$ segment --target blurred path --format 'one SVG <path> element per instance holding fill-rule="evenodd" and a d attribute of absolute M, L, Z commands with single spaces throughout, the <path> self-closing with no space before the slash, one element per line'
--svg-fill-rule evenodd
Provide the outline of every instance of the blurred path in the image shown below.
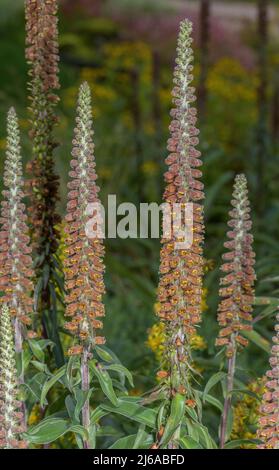
<path fill-rule="evenodd" d="M 226 23 L 230 28 L 234 28 L 238 29 L 242 24 L 243 22 L 256 20 L 257 16 L 257 9 L 255 4 L 253 4 L 231 0 L 231 2 L 227 2 L 217 1 L 212 0 L 212 9 L 213 15 L 221 20 L 223 24 Z M 188 7 L 194 11 L 199 9 L 199 0 L 161 0 L 161 3 L 174 8 L 180 9 L 184 9 Z M 269 6 L 269 16 L 270 20 L 274 20 L 278 14 L 278 7 L 273 6 Z"/>

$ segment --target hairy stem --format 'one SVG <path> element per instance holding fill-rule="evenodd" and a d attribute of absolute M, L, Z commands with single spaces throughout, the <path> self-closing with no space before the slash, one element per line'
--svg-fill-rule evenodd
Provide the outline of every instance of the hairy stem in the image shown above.
<path fill-rule="evenodd" d="M 220 435 L 220 448 L 223 449 L 225 444 L 227 427 L 229 412 L 231 408 L 232 397 L 232 393 L 234 381 L 235 368 L 236 356 L 236 349 L 235 349 L 232 356 L 228 361 L 228 368 L 227 387 L 226 394 L 222 416 L 221 420 Z"/>
<path fill-rule="evenodd" d="M 86 393 L 88 393 L 89 389 L 89 378 L 88 355 L 88 350 L 85 346 L 83 353 L 81 361 L 81 367 L 82 387 L 82 391 Z M 89 433 L 90 421 L 90 414 L 89 399 L 87 398 L 83 406 L 82 411 L 82 423 L 83 425 L 87 430 Z M 90 446 L 89 440 L 85 439 L 83 440 L 84 448 L 89 450 Z"/>

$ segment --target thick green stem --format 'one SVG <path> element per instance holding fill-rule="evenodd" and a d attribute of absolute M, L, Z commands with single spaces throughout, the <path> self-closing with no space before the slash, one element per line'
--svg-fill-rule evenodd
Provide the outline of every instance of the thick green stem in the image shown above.
<path fill-rule="evenodd" d="M 236 357 L 236 349 L 234 349 L 233 355 L 228 361 L 228 368 L 227 387 L 226 394 L 223 411 L 221 420 L 220 435 L 220 448 L 223 449 L 226 441 L 226 436 L 228 420 L 229 413 L 231 408 L 232 400 L 232 393 L 234 382 L 235 367 Z"/>
<path fill-rule="evenodd" d="M 18 317 L 16 317 L 15 320 L 14 324 L 15 338 L 15 351 L 20 357 L 21 371 L 19 375 L 18 376 L 18 384 L 20 385 L 24 384 L 24 371 L 23 362 L 24 364 L 23 357 L 23 344 L 22 330 L 21 323 Z M 20 410 L 22 413 L 21 424 L 23 429 L 25 429 L 27 424 L 26 411 L 26 407 L 24 402 L 22 401 L 20 405 Z"/>
<path fill-rule="evenodd" d="M 85 348 L 84 349 L 81 361 L 81 368 L 82 386 L 82 390 L 84 393 L 88 393 L 89 389 L 89 383 L 90 379 L 89 378 L 88 355 L 88 350 L 89 349 Z M 85 428 L 89 433 L 90 427 L 90 412 L 89 399 L 87 398 L 83 406 L 82 411 L 82 423 Z M 84 439 L 83 444 L 85 449 L 89 449 L 91 448 L 90 443 L 88 439 Z"/>

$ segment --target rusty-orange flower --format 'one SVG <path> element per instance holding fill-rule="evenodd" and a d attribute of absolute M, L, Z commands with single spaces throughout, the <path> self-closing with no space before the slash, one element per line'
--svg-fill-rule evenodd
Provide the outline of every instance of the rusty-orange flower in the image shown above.
<path fill-rule="evenodd" d="M 30 325 L 32 322 L 30 315 L 33 310 L 33 301 L 30 295 L 33 290 L 33 284 L 31 280 L 33 275 L 30 242 L 23 199 L 24 195 L 23 191 L 22 162 L 20 143 L 20 137 L 17 118 L 15 110 L 11 108 L 8 113 L 7 124 L 7 146 L 4 176 L 4 189 L 3 193 L 4 198 L 1 204 L 1 215 L 0 222 L 1 226 L 0 237 L 0 290 L 4 294 L 0 298 L 0 302 L 8 304 L 11 315 L 14 317 L 15 329 L 16 352 L 22 351 L 22 339 L 26 331 L 25 325 Z"/>
<path fill-rule="evenodd" d="M 252 307 L 254 299 L 254 288 L 255 274 L 254 270 L 255 256 L 252 246 L 253 238 L 250 232 L 252 225 L 250 218 L 250 209 L 248 197 L 247 183 L 244 175 L 237 175 L 235 181 L 232 204 L 233 207 L 229 214 L 231 218 L 228 223 L 229 229 L 227 236 L 229 240 L 225 242 L 225 247 L 229 250 L 223 256 L 224 263 L 221 268 L 225 275 L 221 280 L 220 296 L 222 297 L 218 310 L 218 320 L 221 327 L 216 343 L 219 346 L 226 346 L 226 353 L 228 357 L 231 357 L 239 345 L 245 347 L 248 343 L 247 339 L 243 336 L 243 332 L 252 330 Z"/>
<path fill-rule="evenodd" d="M 263 441 L 258 447 L 261 449 L 279 449 L 279 313 L 277 316 L 277 323 L 275 327 L 275 334 L 273 338 L 273 343 L 270 360 L 271 369 L 266 372 L 266 381 L 265 386 L 267 390 L 263 396 L 262 404 L 260 408 L 261 414 L 259 421 L 258 437 Z"/>
<path fill-rule="evenodd" d="M 80 88 L 78 102 L 76 124 L 72 155 L 69 188 L 65 230 L 66 234 L 65 242 L 66 246 L 65 272 L 66 288 L 66 316 L 70 317 L 70 321 L 66 322 L 65 326 L 76 338 L 81 347 L 75 349 L 71 348 L 71 353 L 81 353 L 84 345 L 88 347 L 104 344 L 105 339 L 97 334 L 103 325 L 99 318 L 104 316 L 104 307 L 102 303 L 102 297 L 105 290 L 103 278 L 104 267 L 103 262 L 104 248 L 102 239 L 96 237 L 91 239 L 86 233 L 86 226 L 91 217 L 88 213 L 88 204 L 99 201 L 98 193 L 99 189 L 96 183 L 97 175 L 95 169 L 94 146 L 92 139 L 91 92 L 87 83 L 83 83 Z"/>
<path fill-rule="evenodd" d="M 186 204 L 192 203 L 193 211 L 193 242 L 189 248 L 178 248 L 176 242 L 180 241 L 173 230 L 169 237 L 163 238 L 160 259 L 160 279 L 158 289 L 158 298 L 159 306 L 157 313 L 160 319 L 165 325 L 166 336 L 165 353 L 162 357 L 171 377 L 171 387 L 177 390 L 180 385 L 184 384 L 188 386 L 188 376 L 191 372 L 191 359 L 190 336 L 195 333 L 197 324 L 201 321 L 203 259 L 202 255 L 203 233 L 203 208 L 201 202 L 204 197 L 203 184 L 200 180 L 202 173 L 199 167 L 201 166 L 200 153 L 197 149 L 199 131 L 196 127 L 197 115 L 196 110 L 192 104 L 195 100 L 195 91 L 191 84 L 193 77 L 191 64 L 193 57 L 191 42 L 192 24 L 187 20 L 181 22 L 178 41 L 176 65 L 174 75 L 173 103 L 174 107 L 171 112 L 172 120 L 170 127 L 171 136 L 168 142 L 169 155 L 166 160 L 168 167 L 165 177 L 166 185 L 164 195 L 164 201 L 171 204 L 181 203 L 182 212 L 182 222 Z"/>

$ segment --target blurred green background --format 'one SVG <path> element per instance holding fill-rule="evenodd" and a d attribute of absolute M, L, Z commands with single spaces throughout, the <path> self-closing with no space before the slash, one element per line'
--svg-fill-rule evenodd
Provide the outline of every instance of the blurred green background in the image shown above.
<path fill-rule="evenodd" d="M 257 259 L 257 295 L 278 296 L 278 265 L 279 199 L 278 195 L 279 109 L 279 2 L 252 1 L 246 2 L 229 1 L 139 0 L 61 0 L 59 14 L 61 65 L 61 84 L 57 138 L 60 144 L 56 152 L 56 166 L 61 178 L 61 213 L 65 208 L 69 165 L 77 89 L 82 80 L 87 80 L 92 88 L 97 168 L 104 205 L 108 194 L 116 194 L 119 201 L 146 202 L 161 201 L 171 100 L 172 74 L 179 21 L 186 16 L 194 22 L 195 85 L 198 89 L 201 137 L 200 148 L 203 154 L 204 164 L 206 236 L 205 251 L 206 260 L 204 320 L 200 332 L 208 346 L 197 352 L 196 360 L 206 379 L 216 367 L 214 340 L 217 332 L 216 313 L 218 298 L 219 266 L 224 240 L 233 179 L 236 172 L 245 172 L 249 182 Z M 160 244 L 158 240 L 138 240 L 106 240 L 106 255 L 107 313 L 105 327 L 108 344 L 135 373 L 138 390 L 144 390 L 152 384 L 157 362 L 154 354 L 146 345 L 148 330 L 155 322 L 156 294 Z M 1 20 L 0 64 L 0 129 L 1 175 L 4 161 L 6 112 L 10 105 L 15 105 L 20 118 L 24 160 L 28 160 L 30 153 L 28 130 L 27 68 L 24 57 L 24 23 L 23 0 L 0 0 Z M 242 356 L 241 366 L 251 379 L 262 375 L 268 364 L 268 353 L 252 344 Z M 256 329 L 266 340 L 271 338 L 274 318 L 267 316 L 264 321 L 257 323 Z M 152 344 L 156 348 L 156 334 Z"/>

